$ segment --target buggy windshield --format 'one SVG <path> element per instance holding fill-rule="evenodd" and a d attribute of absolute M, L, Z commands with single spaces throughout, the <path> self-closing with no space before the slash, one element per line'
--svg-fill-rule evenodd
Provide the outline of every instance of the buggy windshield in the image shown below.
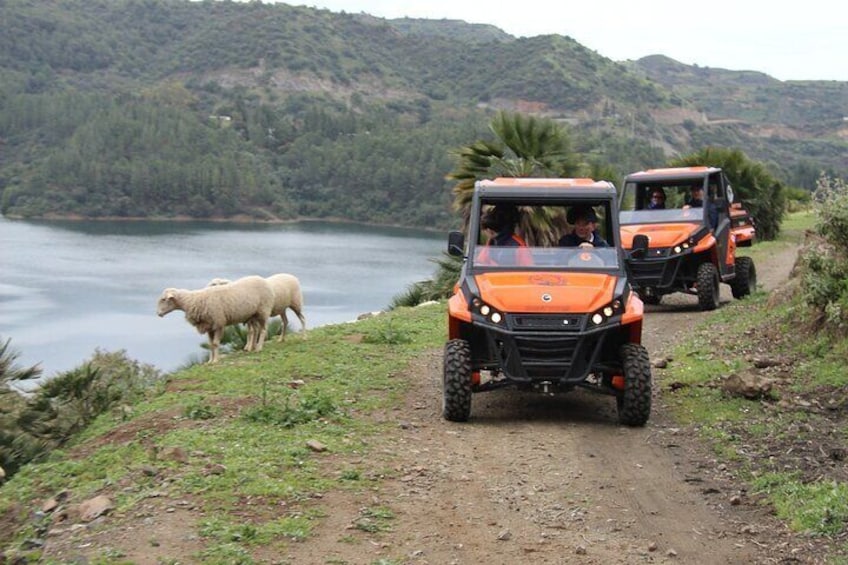
<path fill-rule="evenodd" d="M 593 198 L 561 200 L 545 199 L 534 201 L 510 199 L 487 198 L 481 201 L 478 221 L 471 223 L 476 229 L 469 255 L 471 266 L 476 269 L 567 270 L 617 270 L 621 267 L 618 246 L 617 218 L 613 218 L 613 200 Z"/>
<path fill-rule="evenodd" d="M 639 224 L 668 223 L 695 222 L 700 223 L 704 221 L 704 208 L 691 208 L 687 209 L 641 210 L 620 211 L 620 223 L 622 226 L 626 225 Z"/>
<path fill-rule="evenodd" d="M 703 191 L 705 181 L 701 178 L 688 178 L 659 181 L 639 182 L 626 182 L 621 197 L 619 219 L 621 225 L 656 223 L 701 223 L 705 221 L 705 207 L 710 208 L 715 192 L 711 186 L 707 194 Z"/>
<path fill-rule="evenodd" d="M 612 247 L 594 248 L 566 247 L 496 247 L 481 245 L 476 247 L 472 260 L 473 266 L 478 268 L 493 269 L 551 270 L 562 269 L 574 270 L 619 269 L 619 258 L 618 251 Z"/>

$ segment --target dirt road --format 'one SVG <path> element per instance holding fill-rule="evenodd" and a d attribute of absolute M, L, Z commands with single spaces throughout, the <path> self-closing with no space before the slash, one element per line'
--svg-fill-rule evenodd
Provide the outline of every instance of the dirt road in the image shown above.
<path fill-rule="evenodd" d="M 646 428 L 628 428 L 617 425 L 614 400 L 581 392 L 552 397 L 511 391 L 497 391 L 473 396 L 472 421 L 462 425 L 441 420 L 441 351 L 423 357 L 413 371 L 420 378 L 403 411 L 387 416 L 398 422 L 397 433 L 382 440 L 373 452 L 398 479 L 386 481 L 374 492 L 328 494 L 324 501 L 333 511 L 308 541 L 293 545 L 285 563 L 350 563 L 469 564 L 568 563 L 595 564 L 664 563 L 710 564 L 775 563 L 792 548 L 786 532 L 763 508 L 745 502 L 730 471 L 702 449 L 693 434 L 672 426 L 663 408 L 663 371 L 654 369 L 654 412 Z M 663 356 L 703 318 L 694 297 L 666 297 L 662 305 L 647 308 L 644 342 L 653 359 Z M 757 265 L 759 284 L 768 291 L 787 278 L 797 251 L 787 248 Z M 362 539 L 362 532 L 353 527 L 366 508 L 387 508 L 393 516 L 385 530 Z M 729 288 L 722 284 L 722 303 L 730 301 Z"/>

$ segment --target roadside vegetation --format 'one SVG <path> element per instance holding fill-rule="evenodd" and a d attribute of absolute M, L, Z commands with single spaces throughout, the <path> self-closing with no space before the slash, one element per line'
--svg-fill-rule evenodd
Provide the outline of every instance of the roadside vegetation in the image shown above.
<path fill-rule="evenodd" d="M 215 516 L 198 529 L 206 548 L 200 558 L 213 563 L 250 563 L 251 550 L 264 545 L 280 550 L 288 543 L 308 536 L 313 522 L 322 518 L 320 496 L 332 489 L 366 490 L 395 473 L 382 453 L 372 453 L 370 438 L 387 431 L 389 425 L 381 415 L 397 409 L 410 380 L 404 371 L 414 357 L 443 344 L 444 303 L 410 309 L 402 308 L 361 322 L 312 329 L 306 341 L 293 334 L 283 344 L 270 340 L 260 354 L 230 353 L 216 366 L 196 365 L 168 376 L 157 393 L 124 409 L 103 412 L 82 432 L 35 463 L 25 465 L 0 489 L 0 544 L 7 559 L 34 562 L 42 557 L 41 548 L 26 541 L 44 536 L 52 515 L 32 516 L 45 500 L 67 497 L 67 503 L 77 503 L 105 493 L 113 499 L 115 520 L 132 515 L 134 508 L 165 490 L 178 497 L 191 497 L 193 504 Z M 377 506 L 366 510 L 357 528 L 365 532 L 386 526 L 392 515 Z M 247 522 L 243 516 L 248 500 L 262 500 L 269 512 L 256 511 Z"/>
<path fill-rule="evenodd" d="M 660 373 L 663 398 L 672 408 L 675 421 L 698 431 L 717 456 L 747 483 L 747 496 L 771 507 L 791 529 L 806 536 L 827 540 L 830 550 L 827 563 L 848 563 L 848 380 L 843 367 L 848 354 L 848 231 L 848 192 L 843 181 L 822 176 L 814 196 L 813 211 L 789 214 L 777 239 L 751 247 L 750 255 L 763 258 L 779 246 L 803 244 L 789 284 L 769 294 L 759 292 L 747 300 L 726 305 L 703 322 L 692 338 L 672 351 L 669 368 Z M 743 373 L 757 386 L 731 395 L 727 384 Z"/>

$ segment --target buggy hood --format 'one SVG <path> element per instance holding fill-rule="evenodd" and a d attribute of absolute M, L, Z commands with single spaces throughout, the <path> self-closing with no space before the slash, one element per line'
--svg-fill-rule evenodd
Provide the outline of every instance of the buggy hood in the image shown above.
<path fill-rule="evenodd" d="M 503 312 L 524 313 L 583 313 L 592 312 L 606 305 L 612 300 L 618 277 L 610 274 L 589 272 L 584 273 L 564 272 L 492 272 L 476 275 L 475 279 L 482 301 Z"/>
<path fill-rule="evenodd" d="M 664 223 L 660 224 L 626 225 L 620 227 L 621 234 L 622 246 L 626 249 L 632 249 L 633 245 L 633 239 L 635 235 L 646 235 L 649 240 L 649 248 L 658 248 L 671 247 L 685 241 L 702 227 L 702 223 Z"/>

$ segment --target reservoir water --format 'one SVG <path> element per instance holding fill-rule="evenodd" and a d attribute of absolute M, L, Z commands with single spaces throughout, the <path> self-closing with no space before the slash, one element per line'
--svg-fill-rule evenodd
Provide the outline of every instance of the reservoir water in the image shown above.
<path fill-rule="evenodd" d="M 157 299 L 164 287 L 200 288 L 216 277 L 233 279 L 252 274 L 267 276 L 281 271 L 293 274 L 300 278 L 304 294 L 306 322 L 309 328 L 353 320 L 362 313 L 385 309 L 395 297 L 416 281 L 431 278 L 436 267 L 433 261 L 446 247 L 445 235 L 409 230 L 330 223 L 254 224 L 131 221 L 127 222 L 21 221 L 0 218 L 0 338 L 20 354 L 16 364 L 26 367 L 40 362 L 44 377 L 79 366 L 98 348 L 107 351 L 125 350 L 129 357 L 169 372 L 202 353 L 200 346 L 207 338 L 196 331 L 178 311 L 159 319 L 155 312 Z M 290 328 L 301 329 L 297 318 L 289 312 Z"/>

